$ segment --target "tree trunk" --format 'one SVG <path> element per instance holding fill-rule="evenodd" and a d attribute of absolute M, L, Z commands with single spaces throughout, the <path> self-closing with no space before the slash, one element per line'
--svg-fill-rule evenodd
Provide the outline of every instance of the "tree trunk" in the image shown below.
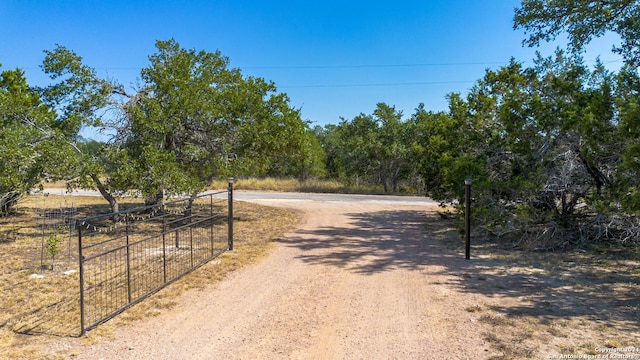
<path fill-rule="evenodd" d="M 12 212 L 13 209 L 22 195 L 19 192 L 14 190 L 7 190 L 6 192 L 0 195 L 0 215 L 7 215 Z"/>
<path fill-rule="evenodd" d="M 111 208 L 111 213 L 115 213 L 119 212 L 119 203 L 118 203 L 116 198 L 112 195 L 111 195 L 104 185 L 96 175 L 92 174 L 89 175 L 96 185 L 99 191 L 103 197 L 109 204 Z"/>
<path fill-rule="evenodd" d="M 152 195 L 145 199 L 145 206 L 155 205 L 160 203 L 164 200 L 165 196 L 165 191 L 166 190 L 162 189 L 161 190 L 156 193 L 157 194 Z"/>

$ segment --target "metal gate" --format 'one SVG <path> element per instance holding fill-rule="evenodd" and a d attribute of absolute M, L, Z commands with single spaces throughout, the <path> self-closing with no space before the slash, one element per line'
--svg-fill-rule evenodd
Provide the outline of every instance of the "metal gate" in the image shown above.
<path fill-rule="evenodd" d="M 118 314 L 172 282 L 224 252 L 233 248 L 233 204 L 232 187 L 230 182 L 227 199 L 214 196 L 225 192 L 216 193 L 113 213 L 90 217 L 77 220 L 77 225 L 79 247 L 81 334 Z"/>

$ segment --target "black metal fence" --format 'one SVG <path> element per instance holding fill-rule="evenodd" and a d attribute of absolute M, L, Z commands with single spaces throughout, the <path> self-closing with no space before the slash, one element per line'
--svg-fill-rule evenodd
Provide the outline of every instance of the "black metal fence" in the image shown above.
<path fill-rule="evenodd" d="M 233 247 L 232 232 L 232 185 L 229 185 L 228 199 L 216 197 L 217 193 L 114 213 L 90 217 L 77 220 L 79 249 L 80 279 L 81 334 L 116 315 L 180 277 L 229 249 Z"/>

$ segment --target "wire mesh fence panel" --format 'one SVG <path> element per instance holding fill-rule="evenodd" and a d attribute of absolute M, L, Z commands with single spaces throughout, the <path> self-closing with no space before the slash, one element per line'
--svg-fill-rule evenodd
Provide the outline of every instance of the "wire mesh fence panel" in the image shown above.
<path fill-rule="evenodd" d="M 77 207 L 64 201 L 54 204 L 58 199 L 36 200 L 18 204 L 12 211 L 10 216 L 0 217 L 0 244 L 2 248 L 0 255 L 0 262 L 3 270 L 0 274 L 0 281 L 13 290 L 4 294 L 0 300 L 0 324 L 14 332 L 24 334 L 44 334 L 66 336 L 77 333 L 77 327 L 79 314 L 77 241 L 73 231 L 77 214 Z"/>
<path fill-rule="evenodd" d="M 101 319 L 106 317 L 128 304 L 128 290 L 126 274 L 126 247 L 121 247 L 102 254 L 96 257 L 85 259 L 83 266 L 84 284 L 84 298 L 90 301 L 84 301 L 83 308 L 86 319 Z"/>
<path fill-rule="evenodd" d="M 119 212 L 77 220 L 80 261 L 81 333 L 114 316 L 128 307 L 222 253 L 227 249 L 228 223 L 228 200 L 215 198 L 214 193 L 202 196 Z"/>
<path fill-rule="evenodd" d="M 77 251 L 73 235 L 75 228 L 75 223 L 77 215 L 77 208 L 73 207 L 64 207 L 61 205 L 60 207 L 51 209 L 45 208 L 36 209 L 36 219 L 38 230 L 40 233 L 39 243 L 35 245 L 39 250 L 39 254 L 36 253 L 34 259 L 34 265 L 42 269 L 46 268 L 53 269 L 56 265 L 68 268 L 75 266 L 76 262 Z"/>

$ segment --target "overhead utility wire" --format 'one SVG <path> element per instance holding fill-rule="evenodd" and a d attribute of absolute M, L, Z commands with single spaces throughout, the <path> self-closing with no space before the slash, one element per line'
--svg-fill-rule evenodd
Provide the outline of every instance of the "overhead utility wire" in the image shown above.
<path fill-rule="evenodd" d="M 462 62 L 456 63 L 452 62 L 450 63 L 444 62 L 442 63 L 418 63 L 396 64 L 375 64 L 353 65 L 303 65 L 281 66 L 245 66 L 239 68 L 246 69 L 284 69 L 282 70 L 291 69 L 325 69 L 358 68 L 379 68 L 402 67 L 419 67 L 442 66 L 460 66 L 483 65 L 504 65 L 506 62 Z M 622 59 L 617 59 L 605 62 L 605 64 L 622 61 Z M 585 62 L 596 62 L 596 60 L 585 60 Z M 522 63 L 528 63 L 532 61 L 525 61 Z"/>
<path fill-rule="evenodd" d="M 236 66 L 241 69 L 278 69 L 282 70 L 291 69 L 315 69 L 368 68 L 379 68 L 402 67 L 419 67 L 442 66 L 459 66 L 482 65 L 502 65 L 506 62 L 466 62 L 452 63 L 443 62 L 441 63 L 418 63 L 396 64 L 375 64 L 353 65 L 302 65 L 280 66 L 263 66 L 259 65 L 253 66 Z M 141 70 L 143 67 L 95 67 L 96 70 Z M 608 64 L 622 61 L 624 59 L 621 58 L 604 62 L 604 64 Z M 40 67 L 19 67 L 22 69 L 29 70 L 40 69 Z M 596 60 L 585 60 L 585 62 L 596 62 Z M 523 64 L 530 63 L 533 61 L 523 61 Z"/>
<path fill-rule="evenodd" d="M 366 87 L 389 86 L 400 86 L 423 85 L 450 84 L 474 83 L 475 81 L 464 81 L 443 81 L 421 82 L 394 83 L 382 83 L 360 84 L 329 84 L 321 85 L 323 84 L 313 85 L 289 85 L 277 86 L 280 88 L 324 88 L 347 87 Z"/>
<path fill-rule="evenodd" d="M 303 65 L 281 66 L 250 66 L 240 67 L 243 69 L 330 69 L 353 68 L 372 68 L 405 67 L 418 67 L 441 66 L 457 66 L 480 65 L 489 65 L 504 64 L 504 62 L 468 62 L 466 63 L 420 63 L 398 64 L 376 64 L 354 65 Z"/>

